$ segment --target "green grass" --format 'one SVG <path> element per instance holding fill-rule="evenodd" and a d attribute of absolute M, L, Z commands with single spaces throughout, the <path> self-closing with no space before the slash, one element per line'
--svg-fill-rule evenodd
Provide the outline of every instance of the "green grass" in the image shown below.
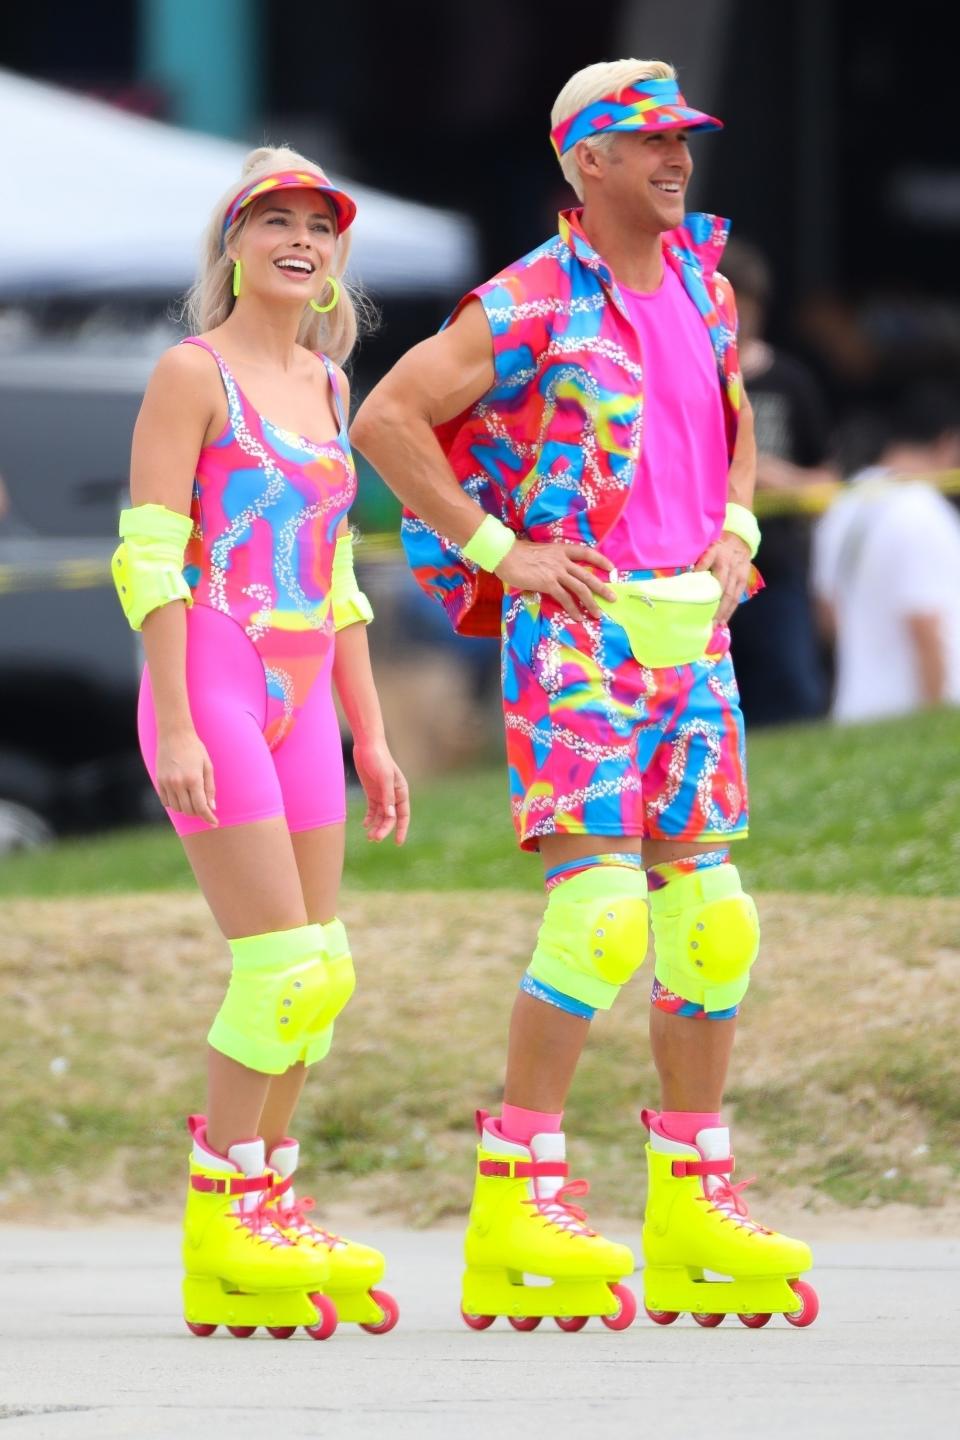
<path fill-rule="evenodd" d="M 743 1014 L 729 1102 L 743 1177 L 758 1173 L 759 1214 L 776 1216 L 784 1194 L 803 1207 L 872 1209 L 890 1203 L 956 1209 L 960 1151 L 960 903 L 952 900 L 779 895 L 765 907 L 766 950 Z M 17 1015 L 0 1055 L 0 1218 L 34 1220 L 39 1183 L 45 1216 L 100 1214 L 105 1184 L 115 1211 L 171 1214 L 181 1195 L 185 1115 L 197 1108 L 202 1082 L 205 1031 L 222 997 L 228 956 L 200 894 L 160 894 L 0 902 L 0 1013 Z M 352 891 L 343 897 L 360 980 L 357 997 L 339 1020 L 331 1057 L 312 1075 L 297 1121 L 310 1182 L 327 1205 L 347 1203 L 423 1223 L 464 1212 L 469 1202 L 474 1108 L 499 1105 L 509 1015 L 543 901 L 538 893 Z M 598 1016 L 567 1107 L 578 1172 L 595 1177 L 597 1213 L 639 1214 L 643 1198 L 643 1135 L 636 1116 L 641 1104 L 654 1104 L 658 1087 L 646 1038 L 649 979 L 641 975 L 610 1013 Z M 498 943 L 489 945 L 489 916 L 495 907 Z"/>
<path fill-rule="evenodd" d="M 747 884 L 754 889 L 881 895 L 947 896 L 960 894 L 960 711 L 946 710 L 894 722 L 840 729 L 821 724 L 756 732 L 749 746 L 752 839 L 739 845 L 736 853 Z M 422 782 L 414 787 L 414 825 L 406 847 L 368 845 L 359 826 L 360 797 L 352 803 L 345 883 L 354 889 L 536 889 L 541 885 L 538 860 L 519 854 L 513 839 L 503 768 L 493 767 Z M 193 881 L 176 838 L 161 825 L 59 843 L 49 849 L 0 861 L 0 896 L 45 896 L 122 893 L 190 887 Z"/>

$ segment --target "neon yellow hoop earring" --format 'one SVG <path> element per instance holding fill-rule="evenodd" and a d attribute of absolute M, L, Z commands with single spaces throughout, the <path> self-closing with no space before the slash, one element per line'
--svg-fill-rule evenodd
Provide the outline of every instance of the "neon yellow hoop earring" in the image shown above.
<path fill-rule="evenodd" d="M 338 280 L 333 275 L 329 275 L 328 281 L 333 291 L 333 297 L 327 305 L 319 305 L 316 300 L 311 299 L 309 303 L 311 308 L 318 314 L 324 314 L 329 312 L 334 309 L 338 302 L 340 297 L 340 286 Z"/>
<path fill-rule="evenodd" d="M 234 264 L 232 286 L 232 292 L 234 297 L 238 297 L 240 292 L 242 275 L 242 269 L 240 260 L 236 260 Z"/>

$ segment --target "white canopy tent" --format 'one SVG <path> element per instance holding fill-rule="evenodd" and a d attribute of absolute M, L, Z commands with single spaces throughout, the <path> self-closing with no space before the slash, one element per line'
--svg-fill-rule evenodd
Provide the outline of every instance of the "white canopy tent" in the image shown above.
<path fill-rule="evenodd" d="M 7 139 L 0 211 L 0 298 L 77 294 L 181 293 L 194 278 L 201 235 L 216 197 L 238 176 L 246 146 L 130 115 L 110 106 L 0 70 L 0 131 Z M 356 198 L 359 213 L 354 225 L 351 272 L 376 293 L 421 293 L 454 290 L 476 276 L 475 230 L 466 218 L 390 196 L 331 176 Z"/>

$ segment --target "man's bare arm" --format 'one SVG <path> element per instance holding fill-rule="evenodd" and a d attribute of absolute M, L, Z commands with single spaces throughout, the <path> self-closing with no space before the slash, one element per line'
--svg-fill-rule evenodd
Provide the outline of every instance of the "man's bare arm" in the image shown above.
<path fill-rule="evenodd" d="M 737 436 L 728 476 L 728 500 L 752 510 L 757 470 L 757 453 L 753 410 L 745 393 L 738 418 Z"/>
<path fill-rule="evenodd" d="M 464 413 L 492 388 L 496 377 L 490 329 L 480 303 L 467 304 L 451 326 L 410 350 L 372 391 L 358 411 L 350 438 L 403 503 L 430 526 L 462 548 L 470 541 L 486 516 L 483 508 L 463 491 L 432 429 Z M 596 592 L 612 599 L 614 594 L 593 571 L 609 572 L 611 563 L 589 546 L 573 543 L 537 544 L 519 539 L 496 567 L 496 573 L 507 589 L 550 594 L 576 619 L 582 608 L 599 615 L 593 596 Z"/>
<path fill-rule="evenodd" d="M 467 543 L 483 520 L 485 511 L 462 490 L 433 432 L 433 428 L 467 410 L 494 385 L 495 373 L 491 334 L 480 303 L 468 303 L 451 326 L 410 349 L 370 393 L 355 416 L 350 439 L 402 501 L 432 527 L 461 546 Z"/>

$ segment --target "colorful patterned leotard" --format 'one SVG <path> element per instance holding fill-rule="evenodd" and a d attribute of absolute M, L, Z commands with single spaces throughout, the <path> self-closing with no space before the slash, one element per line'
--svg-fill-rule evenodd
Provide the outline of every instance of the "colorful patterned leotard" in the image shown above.
<path fill-rule="evenodd" d="M 194 602 L 232 617 L 252 641 L 263 663 L 267 684 L 267 717 L 263 732 L 272 751 L 288 736 L 334 643 L 331 580 L 337 530 L 356 494 L 356 477 L 334 365 L 324 356 L 320 356 L 328 373 L 339 425 L 338 437 L 321 445 L 281 429 L 256 411 L 244 395 L 222 357 L 205 341 L 192 337 L 184 342 L 205 348 L 217 362 L 226 392 L 229 416 L 220 437 L 204 447 L 198 459 L 191 513 L 195 530 L 186 550 L 184 574 L 194 593 Z"/>

